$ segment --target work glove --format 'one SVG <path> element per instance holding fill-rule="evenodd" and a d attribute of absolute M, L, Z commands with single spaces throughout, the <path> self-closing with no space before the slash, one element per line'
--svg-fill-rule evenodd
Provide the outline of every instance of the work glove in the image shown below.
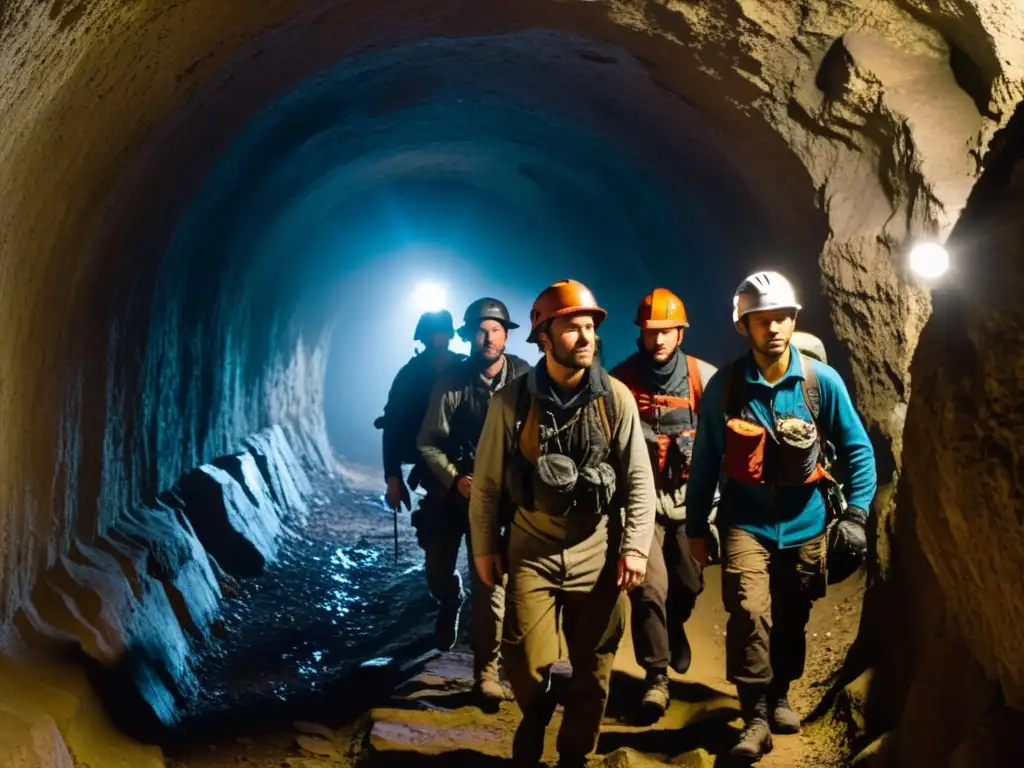
<path fill-rule="evenodd" d="M 867 512 L 857 507 L 849 506 L 839 516 L 835 524 L 829 528 L 827 561 L 828 583 L 832 584 L 841 582 L 858 570 L 864 563 L 867 553 L 867 539 L 865 527 L 867 519 Z"/>
<path fill-rule="evenodd" d="M 857 554 L 863 558 L 867 552 L 867 540 L 865 527 L 867 520 L 867 512 L 857 507 L 848 506 L 839 516 L 835 529 L 839 538 L 851 553 Z"/>

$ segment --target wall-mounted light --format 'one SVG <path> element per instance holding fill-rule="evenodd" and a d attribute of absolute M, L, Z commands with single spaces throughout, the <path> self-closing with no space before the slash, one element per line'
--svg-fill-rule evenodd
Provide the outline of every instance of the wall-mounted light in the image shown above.
<path fill-rule="evenodd" d="M 911 250 L 909 256 L 909 263 L 913 272 L 919 276 L 928 279 L 935 279 L 943 275 L 949 267 L 949 254 L 943 246 L 932 242 L 926 242 L 915 245 Z"/>

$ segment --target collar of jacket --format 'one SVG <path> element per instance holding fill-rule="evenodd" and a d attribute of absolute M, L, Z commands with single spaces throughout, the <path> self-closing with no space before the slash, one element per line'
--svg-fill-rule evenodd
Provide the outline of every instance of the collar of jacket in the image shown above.
<path fill-rule="evenodd" d="M 581 387 L 564 402 L 558 396 L 557 391 L 546 369 L 546 358 L 542 358 L 527 374 L 527 390 L 547 406 L 562 410 L 567 410 L 584 406 L 612 391 L 608 375 L 600 365 L 595 362 L 588 370 Z"/>
<path fill-rule="evenodd" d="M 791 356 L 788 368 L 779 381 L 774 384 L 769 384 L 764 378 L 757 366 L 752 351 L 748 352 L 745 357 L 746 361 L 745 371 L 747 383 L 756 384 L 768 387 L 776 387 L 791 379 L 803 380 L 805 378 L 802 365 L 803 361 L 797 349 L 790 343 L 790 350 Z"/>

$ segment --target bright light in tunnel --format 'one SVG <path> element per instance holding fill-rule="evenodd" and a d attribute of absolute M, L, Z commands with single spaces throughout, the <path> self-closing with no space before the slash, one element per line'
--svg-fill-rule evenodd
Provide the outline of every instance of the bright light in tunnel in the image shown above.
<path fill-rule="evenodd" d="M 936 243 L 921 243 L 914 246 L 910 253 L 909 258 L 911 269 L 919 276 L 930 279 L 938 278 L 946 272 L 949 266 L 949 255 L 944 247 Z"/>
<path fill-rule="evenodd" d="M 444 287 L 436 283 L 430 282 L 423 282 L 416 285 L 410 296 L 410 301 L 413 308 L 420 313 L 445 309 L 447 302 L 447 296 Z"/>

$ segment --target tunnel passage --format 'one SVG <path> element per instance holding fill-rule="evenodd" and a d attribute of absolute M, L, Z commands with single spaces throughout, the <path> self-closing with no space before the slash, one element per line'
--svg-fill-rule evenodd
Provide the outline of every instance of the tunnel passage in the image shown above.
<path fill-rule="evenodd" d="M 558 251 L 572 265 L 587 246 L 651 271 L 678 251 L 710 250 L 707 293 L 726 296 L 745 267 L 769 258 L 801 270 L 795 277 L 809 305 L 831 321 L 848 357 L 860 408 L 896 468 L 909 391 L 909 359 L 928 310 L 928 295 L 904 274 L 899 255 L 915 236 L 947 233 L 965 199 L 986 143 L 1022 92 L 1012 3 L 981 3 L 954 17 L 918 3 L 715 3 L 704 6 L 567 2 L 268 3 L 257 12 L 243 2 L 222 2 L 213 16 L 198 3 L 6 3 L 2 16 L 4 201 L 0 221 L 5 270 L 0 301 L 9 341 L 1 355 L 4 473 L 0 617 L 6 626 L 30 598 L 40 576 L 115 528 L 129 510 L 149 508 L 195 466 L 236 452 L 245 436 L 279 423 L 310 470 L 333 464 L 323 429 L 323 385 L 331 323 L 341 319 L 329 274 L 350 260 L 333 260 L 330 226 L 382 185 L 446 183 L 525 214 L 540 210 L 561 226 Z M 723 320 L 710 301 L 700 322 L 710 328 Z M 624 314 L 636 297 L 610 291 Z M 587 232 L 575 224 L 584 213 L 600 224 Z"/>

